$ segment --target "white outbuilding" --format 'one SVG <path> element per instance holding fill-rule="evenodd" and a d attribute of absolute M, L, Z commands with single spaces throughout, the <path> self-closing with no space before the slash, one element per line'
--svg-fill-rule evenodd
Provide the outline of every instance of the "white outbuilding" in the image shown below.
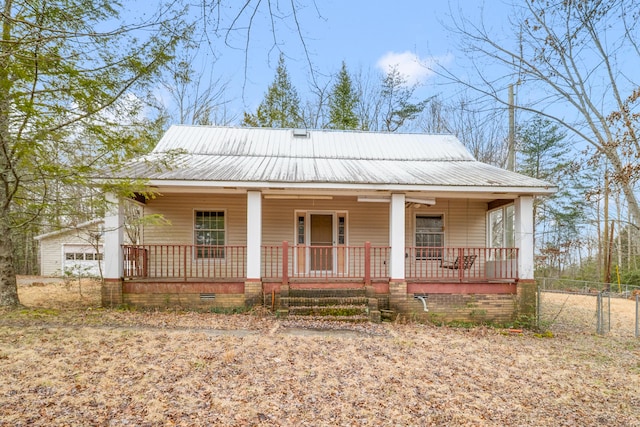
<path fill-rule="evenodd" d="M 103 241 L 102 237 L 104 225 L 104 220 L 100 218 L 71 227 L 43 234 L 35 237 L 40 245 L 39 257 L 40 269 L 40 274 L 44 276 L 63 276 L 67 275 L 78 276 L 88 276 L 99 277 L 103 266 Z"/>

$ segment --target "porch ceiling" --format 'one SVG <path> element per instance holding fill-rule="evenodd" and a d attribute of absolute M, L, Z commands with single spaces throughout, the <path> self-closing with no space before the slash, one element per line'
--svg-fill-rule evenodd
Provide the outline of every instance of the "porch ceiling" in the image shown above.
<path fill-rule="evenodd" d="M 407 198 L 467 199 L 479 200 L 489 202 L 496 200 L 512 200 L 524 194 L 548 194 L 547 191 L 535 192 L 527 188 L 504 189 L 509 191 L 481 188 L 477 187 L 471 188 L 439 188 L 419 189 L 414 186 L 410 187 L 395 187 L 382 190 L 368 186 L 357 188 L 346 189 L 341 186 L 330 186 L 314 187 L 306 186 L 298 187 L 294 186 L 285 188 L 281 186 L 274 188 L 265 183 L 261 184 L 229 183 L 225 186 L 213 186 L 209 183 L 199 182 L 190 182 L 182 181 L 178 182 L 154 180 L 150 182 L 153 191 L 163 194 L 245 194 L 249 190 L 261 191 L 263 195 L 273 198 L 292 196 L 290 198 L 311 199 L 321 199 L 329 197 L 334 200 L 345 199 L 353 199 L 361 196 L 379 199 L 390 198 L 391 194 L 398 192 L 404 193 Z"/>

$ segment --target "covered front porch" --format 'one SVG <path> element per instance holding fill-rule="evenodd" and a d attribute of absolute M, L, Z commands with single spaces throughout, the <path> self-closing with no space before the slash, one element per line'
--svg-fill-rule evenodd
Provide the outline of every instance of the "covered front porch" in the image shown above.
<path fill-rule="evenodd" d="M 276 283 L 287 285 L 298 283 L 336 284 L 342 282 L 365 286 L 375 283 L 388 283 L 390 279 L 390 258 L 391 248 L 387 246 L 375 246 L 368 242 L 361 246 L 319 246 L 293 245 L 286 241 L 278 245 L 262 245 L 260 259 L 260 281 L 264 283 Z M 123 274 L 124 280 L 165 281 L 244 281 L 247 276 L 247 246 L 148 244 L 144 245 L 122 245 Z M 404 268 L 406 281 L 413 283 L 495 283 L 516 282 L 518 278 L 518 248 L 428 247 L 405 247 Z"/>
<path fill-rule="evenodd" d="M 502 319 L 511 315 L 519 284 L 533 276 L 528 213 L 532 197 L 520 197 L 512 201 L 492 203 L 481 200 L 434 198 L 431 206 L 419 206 L 402 194 L 390 194 L 387 198 L 372 201 L 356 195 L 326 196 L 305 195 L 294 198 L 272 198 L 258 191 L 248 191 L 244 194 L 178 195 L 167 193 L 144 204 L 145 212 L 166 214 L 172 225 L 150 225 L 143 231 L 144 243 L 124 245 L 120 235 L 123 228 L 122 200 L 107 221 L 107 259 L 119 259 L 117 273 L 107 273 L 120 278 L 119 286 L 114 278 L 109 281 L 119 288 L 120 300 L 128 304 L 154 306 L 173 305 L 203 307 L 236 307 L 264 303 L 274 307 L 282 291 L 311 289 L 327 291 L 342 289 L 366 289 L 369 296 L 386 303 L 399 312 L 423 312 L 422 305 L 427 297 L 436 308 L 438 303 L 442 308 L 475 306 L 477 298 L 489 302 Z M 481 243 L 495 243 L 495 239 L 489 238 L 491 213 L 507 206 L 513 207 L 514 246 L 492 247 Z M 228 244 L 199 244 L 206 241 L 218 236 Z M 216 208 L 204 210 L 214 199 Z M 461 245 L 445 245 L 454 242 L 468 243 Z M 191 238 L 194 243 L 183 242 Z"/>

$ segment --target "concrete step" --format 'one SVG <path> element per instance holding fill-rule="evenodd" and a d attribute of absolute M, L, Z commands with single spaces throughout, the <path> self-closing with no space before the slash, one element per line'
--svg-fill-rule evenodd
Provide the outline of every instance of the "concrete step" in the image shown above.
<path fill-rule="evenodd" d="M 341 321 L 355 323 L 373 321 L 380 322 L 380 316 L 378 300 L 367 297 L 366 291 L 363 287 L 353 288 L 343 288 L 331 289 L 314 287 L 302 289 L 288 289 L 280 296 L 277 314 L 282 317 L 293 319 L 334 321 Z"/>
<path fill-rule="evenodd" d="M 344 316 L 321 316 L 299 315 L 295 315 L 289 314 L 286 318 L 290 320 L 315 321 L 321 321 L 346 322 L 349 323 L 366 323 L 372 321 L 368 315 Z"/>
<path fill-rule="evenodd" d="M 284 307 L 307 306 L 325 306 L 348 305 L 360 305 L 367 306 L 369 299 L 363 296 L 349 297 L 290 297 L 280 297 L 280 305 Z"/>
<path fill-rule="evenodd" d="M 366 292 L 364 288 L 325 289 L 311 288 L 313 289 L 288 289 L 289 297 L 318 298 L 324 298 L 331 297 L 335 298 L 358 297 L 366 297 Z"/>
<path fill-rule="evenodd" d="M 367 316 L 368 310 L 366 305 L 316 305 L 312 306 L 295 306 L 289 307 L 289 316 L 294 315 L 314 316 L 323 317 L 342 317 L 363 316 Z"/>

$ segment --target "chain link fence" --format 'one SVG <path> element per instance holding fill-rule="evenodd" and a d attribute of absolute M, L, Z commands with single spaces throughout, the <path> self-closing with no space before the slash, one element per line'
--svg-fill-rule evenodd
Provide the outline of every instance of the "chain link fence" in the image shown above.
<path fill-rule="evenodd" d="M 554 278 L 538 278 L 538 298 L 537 311 L 538 326 L 544 329 L 571 332 L 607 334 L 629 337 L 640 337 L 640 287 L 622 284 L 607 284 L 595 282 L 571 280 Z"/>

